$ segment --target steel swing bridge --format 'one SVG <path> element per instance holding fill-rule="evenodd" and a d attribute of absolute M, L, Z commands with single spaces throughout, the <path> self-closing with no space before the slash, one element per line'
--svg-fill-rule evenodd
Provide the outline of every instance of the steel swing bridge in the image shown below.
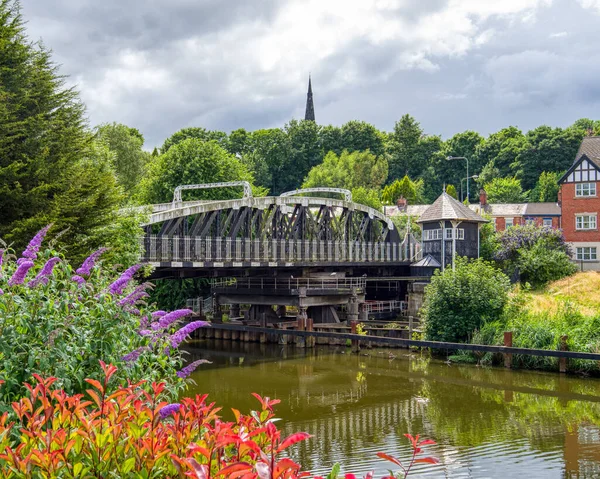
<path fill-rule="evenodd" d="M 171 203 L 152 205 L 148 221 L 144 224 L 143 259 L 158 268 L 244 268 L 263 267 L 371 265 L 384 264 L 406 265 L 420 259 L 420 245 L 408 231 L 402 236 L 390 219 L 377 210 L 354 202 L 350 190 L 335 188 L 313 188 L 290 191 L 277 196 L 254 197 L 249 182 L 232 182 L 177 186 Z M 228 200 L 183 201 L 181 192 L 189 190 L 224 188 L 230 189 L 242 187 L 243 198 Z M 332 198 L 340 194 L 340 199 Z"/>

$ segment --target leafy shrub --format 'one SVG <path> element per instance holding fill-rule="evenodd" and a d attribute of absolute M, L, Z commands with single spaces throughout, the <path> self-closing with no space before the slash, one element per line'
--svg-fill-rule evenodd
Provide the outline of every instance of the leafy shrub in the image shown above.
<path fill-rule="evenodd" d="M 93 254 L 75 271 L 61 256 L 47 249 L 37 257 L 48 228 L 44 228 L 30 243 L 17 261 L 9 250 L 0 252 L 0 369 L 0 376 L 6 381 L 0 392 L 0 411 L 7 408 L 7 404 L 23 395 L 25 391 L 23 383 L 31 380 L 33 374 L 57 377 L 57 385 L 69 393 L 83 392 L 86 386 L 85 378 L 98 379 L 102 374 L 98 360 L 124 365 L 116 376 L 121 383 L 146 379 L 151 381 L 166 380 L 173 395 L 184 386 L 183 378 L 177 376 L 177 370 L 182 364 L 182 356 L 176 347 L 192 329 L 207 324 L 200 322 L 191 323 L 176 332 L 177 325 L 192 311 L 182 310 L 167 314 L 163 311 L 150 313 L 144 301 L 149 283 L 133 286 L 133 278 L 142 265 L 132 266 L 114 279 L 96 263 L 105 250 L 100 250 Z"/>
<path fill-rule="evenodd" d="M 422 312 L 427 339 L 439 341 L 458 342 L 468 340 L 473 332 L 488 322 L 499 319 L 508 300 L 508 293 L 510 286 L 509 278 L 489 263 L 482 260 L 469 261 L 465 258 L 457 258 L 455 271 L 448 267 L 444 272 L 436 271 L 430 283 L 426 288 L 425 301 Z"/>
<path fill-rule="evenodd" d="M 498 247 L 495 254 L 495 259 L 499 261 L 505 273 L 512 277 L 518 276 L 522 282 L 529 282 L 532 286 L 539 287 L 544 285 L 551 281 L 556 280 L 575 273 L 577 268 L 570 260 L 571 250 L 560 230 L 532 225 L 524 225 L 509 228 L 498 235 Z"/>
<path fill-rule="evenodd" d="M 260 403 L 261 408 L 245 416 L 233 408 L 234 422 L 224 422 L 218 415 L 220 408 L 207 401 L 207 394 L 169 404 L 163 383 L 153 383 L 147 388 L 142 382 L 120 387 L 110 394 L 111 379 L 117 372 L 116 366 L 101 364 L 103 375 L 100 380 L 87 379 L 89 400 L 81 395 L 71 395 L 56 387 L 56 378 L 45 379 L 35 374 L 34 384 L 27 387 L 28 395 L 12 405 L 17 420 L 8 423 L 9 413 L 0 414 L 0 468 L 3 479 L 94 478 L 118 477 L 123 479 L 193 477 L 200 479 L 218 478 L 261 479 L 293 479 L 310 476 L 300 471 L 301 466 L 289 458 L 281 457 L 289 447 L 311 437 L 305 432 L 296 433 L 284 438 L 276 427 L 273 407 L 281 401 L 254 395 Z M 402 477 L 406 477 L 415 463 L 437 464 L 438 460 L 431 457 L 420 457 L 423 447 L 436 442 L 406 435 L 412 444 L 412 456 L 404 463 L 389 454 L 377 453 L 380 457 L 400 467 Z M 340 467 L 336 465 L 329 477 L 337 479 Z M 357 477 L 347 473 L 346 478 Z"/>

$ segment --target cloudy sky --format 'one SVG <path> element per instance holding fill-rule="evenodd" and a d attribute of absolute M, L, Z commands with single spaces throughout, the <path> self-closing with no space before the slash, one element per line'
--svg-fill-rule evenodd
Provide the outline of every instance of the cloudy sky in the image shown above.
<path fill-rule="evenodd" d="M 308 74 L 312 73 L 317 122 L 340 125 L 351 119 L 363 119 L 389 131 L 404 112 L 414 115 L 427 132 L 448 136 L 471 128 L 485 135 L 511 124 L 527 129 L 543 124 L 563 127 L 582 117 L 600 118 L 600 0 L 62 0 L 22 0 L 22 9 L 31 39 L 42 39 L 54 52 L 54 58 L 81 92 L 92 124 L 116 121 L 140 128 L 149 147 L 161 144 L 165 137 L 187 125 L 228 131 L 238 128 L 254 129 L 281 126 L 291 118 L 303 118 Z"/>

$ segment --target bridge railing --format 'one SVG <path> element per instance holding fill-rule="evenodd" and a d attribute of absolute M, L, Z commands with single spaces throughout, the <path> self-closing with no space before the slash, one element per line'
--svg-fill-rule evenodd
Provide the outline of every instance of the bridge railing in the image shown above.
<path fill-rule="evenodd" d="M 211 287 L 214 289 L 234 289 L 238 290 L 251 289 L 277 291 L 283 291 L 298 290 L 303 287 L 309 290 L 331 290 L 340 291 L 345 290 L 349 291 L 354 290 L 361 293 L 365 291 L 366 287 L 366 278 L 360 277 L 344 277 L 328 276 L 330 277 L 285 278 L 216 278 L 211 281 Z"/>
<path fill-rule="evenodd" d="M 394 262 L 417 261 L 421 255 L 420 245 L 407 240 L 400 243 L 311 240 L 274 240 L 215 238 L 205 238 L 186 236 L 168 236 L 146 235 L 143 239 L 144 260 L 151 262 L 285 262 L 293 263 Z"/>

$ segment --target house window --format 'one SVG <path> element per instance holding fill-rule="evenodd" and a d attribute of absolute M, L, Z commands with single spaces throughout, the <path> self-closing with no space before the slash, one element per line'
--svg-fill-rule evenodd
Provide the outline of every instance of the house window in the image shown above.
<path fill-rule="evenodd" d="M 580 215 L 576 215 L 576 230 L 593 230 L 597 229 L 597 218 L 596 214 L 584 214 Z"/>
<path fill-rule="evenodd" d="M 580 183 L 576 184 L 576 197 L 583 197 L 596 196 L 596 183 Z"/>
<path fill-rule="evenodd" d="M 429 241 L 438 240 L 442 239 L 442 230 L 440 229 L 436 229 L 432 230 L 424 230 L 423 233 L 423 240 L 425 241 Z"/>
<path fill-rule="evenodd" d="M 456 239 L 460 240 L 464 240 L 464 229 L 460 228 L 461 229 L 456 229 Z M 449 229 L 444 230 L 446 231 L 446 239 L 449 240 L 453 239 L 453 234 L 451 233 L 455 230 L 449 228 Z"/>
<path fill-rule="evenodd" d="M 582 261 L 593 261 L 597 260 L 597 247 L 576 247 L 576 256 L 577 260 Z"/>
<path fill-rule="evenodd" d="M 514 218 L 506 218 L 505 221 L 505 227 L 508 228 L 513 227 L 514 225 Z"/>
<path fill-rule="evenodd" d="M 535 225 L 535 219 L 531 217 L 527 217 L 526 220 L 526 225 Z"/>
<path fill-rule="evenodd" d="M 553 226 L 552 219 L 553 218 L 543 218 L 543 226 L 546 227 L 551 227 Z"/>

